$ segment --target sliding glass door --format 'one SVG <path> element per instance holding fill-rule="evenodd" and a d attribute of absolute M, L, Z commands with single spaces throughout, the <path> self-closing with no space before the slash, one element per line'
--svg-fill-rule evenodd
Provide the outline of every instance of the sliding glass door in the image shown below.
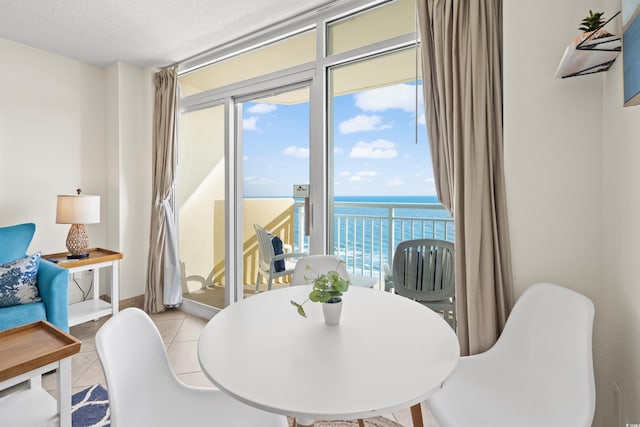
<path fill-rule="evenodd" d="M 329 208 L 331 246 L 335 254 L 345 261 L 351 274 L 383 279 L 385 264 L 390 266 L 394 248 L 402 234 L 392 225 L 400 223 L 394 218 L 399 214 L 407 218 L 424 214 L 415 209 L 399 211 L 401 207 L 423 203 L 436 202 L 428 146 L 424 121 L 421 80 L 417 48 L 414 46 L 332 67 L 329 71 L 330 142 L 333 148 L 331 177 L 333 194 Z"/>
<path fill-rule="evenodd" d="M 299 190 L 294 195 L 294 188 L 308 188 L 310 155 L 309 132 L 309 85 L 298 86 L 276 89 L 243 97 L 237 104 L 239 131 L 238 141 L 242 147 L 243 227 L 243 274 L 244 296 L 252 295 L 256 292 L 287 286 L 289 279 L 288 275 L 270 279 L 271 273 L 263 271 L 260 275 L 260 261 L 259 240 L 256 234 L 256 226 L 262 228 L 279 241 L 272 246 L 281 254 L 307 252 L 309 241 L 307 234 L 305 208 L 309 202 Z M 295 258 L 288 258 L 274 265 L 277 274 L 290 267 Z M 262 258 L 263 265 L 270 261 Z"/>
<path fill-rule="evenodd" d="M 177 190 L 180 207 L 180 254 L 183 265 L 183 286 L 187 300 L 214 290 L 225 297 L 210 303 L 215 309 L 269 288 L 269 277 L 258 277 L 259 258 L 255 224 L 279 237 L 287 251 L 336 254 L 346 261 L 350 273 L 381 280 L 397 240 L 413 234 L 414 226 L 406 227 L 401 222 L 418 214 L 400 209 L 400 204 L 425 204 L 435 194 L 423 116 L 422 92 L 415 20 L 415 3 L 411 0 L 370 1 L 349 0 L 301 17 L 301 21 L 287 24 L 231 44 L 181 64 L 179 80 L 182 92 L 179 144 L 180 148 Z M 271 289 L 287 285 L 287 277 L 271 281 Z"/>

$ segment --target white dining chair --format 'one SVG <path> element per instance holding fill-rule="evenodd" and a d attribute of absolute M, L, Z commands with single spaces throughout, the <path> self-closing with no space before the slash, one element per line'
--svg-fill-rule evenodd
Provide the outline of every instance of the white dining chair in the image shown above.
<path fill-rule="evenodd" d="M 329 271 L 335 271 L 343 278 L 350 281 L 350 276 L 344 264 L 337 256 L 331 255 L 310 255 L 299 258 L 293 271 L 290 286 L 312 284 L 314 278 L 319 274 L 327 273 Z"/>
<path fill-rule="evenodd" d="M 146 313 L 136 308 L 127 308 L 108 320 L 97 333 L 95 338 L 97 353 L 105 375 L 107 385 L 112 427 L 141 426 L 167 427 L 182 426 L 218 426 L 222 427 L 243 426 L 288 427 L 286 417 L 269 413 L 249 406 L 234 399 L 218 389 L 190 387 L 181 382 L 171 369 L 162 339 L 155 325 Z"/>
<path fill-rule="evenodd" d="M 595 388 L 592 355 L 593 304 L 588 298 L 576 292 L 554 284 L 541 283 L 532 286 L 525 291 L 514 306 L 501 335 L 493 347 L 483 353 L 461 358 L 451 376 L 446 379 L 441 389 L 426 401 L 440 427 L 541 427 L 591 427 L 595 408 Z"/>

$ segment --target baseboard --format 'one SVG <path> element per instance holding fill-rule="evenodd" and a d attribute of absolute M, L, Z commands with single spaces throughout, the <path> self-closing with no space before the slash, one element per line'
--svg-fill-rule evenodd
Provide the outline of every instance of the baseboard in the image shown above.
<path fill-rule="evenodd" d="M 119 311 L 125 308 L 134 307 L 141 309 L 143 309 L 144 305 L 144 295 L 139 295 L 130 298 L 119 300 Z M 111 297 L 105 294 L 100 296 L 100 300 L 101 299 L 107 302 L 111 303 Z"/>
<path fill-rule="evenodd" d="M 205 319 L 210 319 L 221 310 L 198 302 L 186 299 L 183 299 L 183 302 L 178 309 L 188 314 Z M 144 295 L 137 296 L 121 300 L 119 304 L 119 310 L 131 307 L 135 307 L 140 309 L 144 309 Z M 105 301 L 111 303 L 111 298 L 106 294 L 99 297 Z"/>
<path fill-rule="evenodd" d="M 183 299 L 182 303 L 178 309 L 184 312 L 193 316 L 209 320 L 216 314 L 222 310 L 191 300 L 187 299 Z"/>

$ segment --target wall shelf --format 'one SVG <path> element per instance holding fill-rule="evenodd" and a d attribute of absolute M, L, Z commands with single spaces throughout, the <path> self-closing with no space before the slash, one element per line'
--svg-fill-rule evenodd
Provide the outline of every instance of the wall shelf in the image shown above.
<path fill-rule="evenodd" d="M 596 73 L 606 71 L 610 68 L 621 51 L 622 47 L 621 36 L 611 35 L 600 38 L 594 38 L 608 22 L 621 13 L 617 12 L 596 31 L 592 33 L 576 39 L 566 48 L 564 54 L 555 74 L 555 78 L 566 78 Z"/>

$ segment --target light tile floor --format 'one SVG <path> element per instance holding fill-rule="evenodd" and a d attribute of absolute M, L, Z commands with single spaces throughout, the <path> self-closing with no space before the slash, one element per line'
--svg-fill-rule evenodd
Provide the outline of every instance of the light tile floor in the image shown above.
<path fill-rule="evenodd" d="M 178 310 L 169 310 L 163 313 L 151 315 L 152 319 L 160 332 L 164 342 L 172 369 L 183 382 L 190 385 L 204 387 L 214 387 L 202 372 L 197 357 L 197 342 L 200 334 L 207 320 L 186 314 Z M 72 358 L 72 394 L 80 391 L 89 386 L 99 383 L 106 387 L 103 371 L 97 356 L 94 338 L 97 331 L 109 317 L 105 317 L 95 321 L 71 327 L 71 334 L 82 341 L 80 352 Z M 406 409 L 386 416 L 406 427 L 412 427 L 410 411 Z M 56 372 L 44 376 L 42 382 L 44 388 L 55 397 L 57 393 L 56 388 Z M 427 409 L 423 404 L 423 416 L 426 427 L 438 427 Z"/>

